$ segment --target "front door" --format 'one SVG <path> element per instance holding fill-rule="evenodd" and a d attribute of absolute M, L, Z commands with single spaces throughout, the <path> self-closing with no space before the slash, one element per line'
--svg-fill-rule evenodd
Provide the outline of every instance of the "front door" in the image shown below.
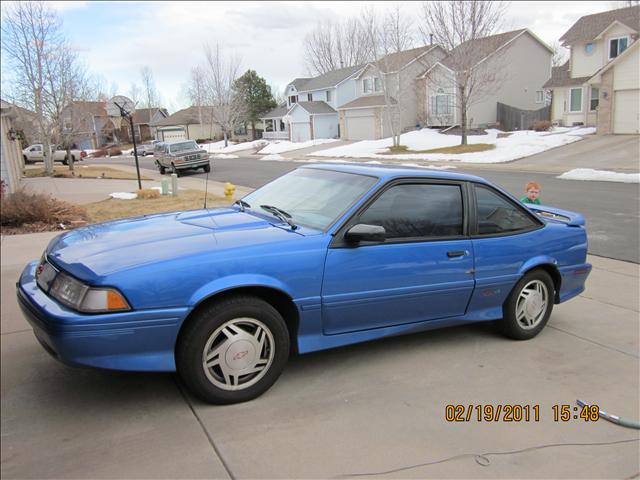
<path fill-rule="evenodd" d="M 325 334 L 334 334 L 464 315 L 474 287 L 472 245 L 467 233 L 462 183 L 408 182 L 389 186 L 339 232 L 327 255 L 322 293 L 323 330 Z M 387 234 L 387 241 L 380 243 L 347 244 L 343 239 L 344 231 L 356 224 L 383 225 Z"/>

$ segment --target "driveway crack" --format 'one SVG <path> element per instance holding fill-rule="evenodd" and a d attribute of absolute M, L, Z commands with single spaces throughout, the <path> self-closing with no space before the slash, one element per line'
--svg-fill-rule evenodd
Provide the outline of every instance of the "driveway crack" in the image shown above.
<path fill-rule="evenodd" d="M 610 350 L 618 352 L 636 359 L 640 358 L 640 356 L 633 354 L 599 342 L 593 340 L 573 333 L 562 329 L 552 325 L 547 324 L 547 328 L 551 328 L 569 335 Z"/>
<path fill-rule="evenodd" d="M 194 407 L 188 395 L 183 388 L 183 387 L 175 375 L 174 379 L 178 389 L 203 431 L 207 438 L 214 452 L 221 462 L 231 480 L 235 480 L 236 478 L 232 472 L 230 467 L 225 460 L 222 455 L 201 419 Z"/>

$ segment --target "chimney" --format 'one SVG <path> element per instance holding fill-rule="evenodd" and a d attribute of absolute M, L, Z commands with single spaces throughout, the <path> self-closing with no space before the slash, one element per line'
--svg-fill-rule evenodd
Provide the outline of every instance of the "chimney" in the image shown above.
<path fill-rule="evenodd" d="M 433 36 L 435 36 L 431 33 L 430 35 L 429 33 L 430 41 L 430 45 L 433 45 Z"/>

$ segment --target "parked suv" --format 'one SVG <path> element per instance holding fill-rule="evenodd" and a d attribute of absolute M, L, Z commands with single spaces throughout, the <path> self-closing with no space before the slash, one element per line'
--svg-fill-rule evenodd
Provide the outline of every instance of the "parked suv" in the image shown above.
<path fill-rule="evenodd" d="M 209 156 L 207 152 L 199 147 L 195 141 L 191 140 L 180 140 L 182 141 L 166 142 L 156 144 L 154 152 L 155 162 L 161 174 L 164 174 L 167 170 L 178 175 L 184 170 L 202 168 L 204 172 L 210 172 Z"/>

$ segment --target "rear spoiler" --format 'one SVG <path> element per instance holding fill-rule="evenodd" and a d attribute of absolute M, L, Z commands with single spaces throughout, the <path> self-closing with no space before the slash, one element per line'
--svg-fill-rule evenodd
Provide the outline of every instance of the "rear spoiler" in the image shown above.
<path fill-rule="evenodd" d="M 524 205 L 536 214 L 544 219 L 559 221 L 571 226 L 585 226 L 585 221 L 584 216 L 580 214 L 556 208 L 532 204 L 526 204 Z"/>

